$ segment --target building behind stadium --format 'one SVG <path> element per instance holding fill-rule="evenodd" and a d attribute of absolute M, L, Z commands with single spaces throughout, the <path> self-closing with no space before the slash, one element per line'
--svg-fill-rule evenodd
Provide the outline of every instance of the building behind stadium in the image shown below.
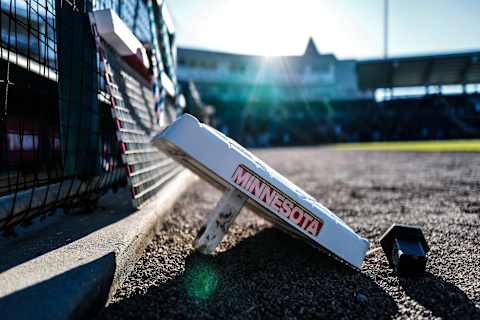
<path fill-rule="evenodd" d="M 266 101 L 290 102 L 303 100 L 314 101 L 329 99 L 341 100 L 362 98 L 369 95 L 358 90 L 355 68 L 356 64 L 355 60 L 339 60 L 332 54 L 321 54 L 315 45 L 314 40 L 310 38 L 303 54 L 296 56 L 286 56 L 270 57 L 217 52 L 203 50 L 183 48 L 178 48 L 178 76 L 180 80 L 194 82 L 205 100 L 218 100 L 222 102 L 229 102 L 248 101 L 252 103 Z"/>

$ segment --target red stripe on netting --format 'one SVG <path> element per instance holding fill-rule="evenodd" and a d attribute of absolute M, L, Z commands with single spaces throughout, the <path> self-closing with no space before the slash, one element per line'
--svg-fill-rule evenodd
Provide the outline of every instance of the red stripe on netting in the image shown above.
<path fill-rule="evenodd" d="M 126 151 L 126 147 L 125 143 L 121 142 L 120 145 L 120 149 L 122 153 L 125 153 Z"/>
<path fill-rule="evenodd" d="M 93 35 L 94 35 L 97 52 L 99 53 L 101 63 L 102 63 L 104 71 L 103 74 L 105 80 L 107 85 L 107 91 L 110 96 L 111 107 L 113 108 L 117 107 L 117 102 L 113 95 L 112 83 L 112 79 L 110 74 L 109 71 L 109 66 L 105 53 L 101 44 L 101 41 L 100 36 L 98 32 L 96 23 L 91 21 L 91 27 Z"/>

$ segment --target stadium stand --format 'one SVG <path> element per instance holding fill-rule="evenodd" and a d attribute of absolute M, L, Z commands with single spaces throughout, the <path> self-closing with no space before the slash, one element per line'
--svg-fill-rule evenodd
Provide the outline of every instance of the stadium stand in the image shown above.
<path fill-rule="evenodd" d="M 475 52 L 441 55 L 410 57 L 360 61 L 356 62 L 356 77 L 359 89 L 366 94 L 351 99 L 319 98 L 312 99 L 307 97 L 293 101 L 276 101 L 267 95 L 262 99 L 253 101 L 244 99 L 240 95 L 232 101 L 226 102 L 221 94 L 212 96 L 213 88 L 204 89 L 205 83 L 198 83 L 199 93 L 208 92 L 203 97 L 204 102 L 215 106 L 215 115 L 213 121 L 220 130 L 249 147 L 346 142 L 427 140 L 448 139 L 471 139 L 480 137 L 480 95 L 478 89 L 480 82 L 480 52 Z M 400 88 L 421 88 L 427 94 L 406 96 L 392 95 L 393 90 Z M 463 93 L 449 94 L 442 94 L 441 86 L 456 85 L 463 89 Z M 386 90 L 389 94 L 382 100 L 374 100 L 376 90 Z M 234 92 L 244 90 L 240 85 L 231 84 L 222 91 Z M 270 88 L 255 88 L 256 91 L 273 91 L 278 89 L 273 84 Z M 477 86 L 477 90 L 466 91 L 467 86 Z"/>
<path fill-rule="evenodd" d="M 380 88 L 390 88 L 438 85 L 467 84 L 469 83 L 480 84 L 480 52 L 468 52 L 466 53 L 459 53 L 440 55 L 420 56 L 361 61 L 357 63 L 358 84 L 361 90 L 374 90 Z"/>
<path fill-rule="evenodd" d="M 272 107 L 268 102 L 254 104 L 250 103 L 223 104 L 219 101 L 210 101 L 206 102 L 215 106 L 214 122 L 221 131 L 248 146 L 253 147 L 288 145 L 298 145 L 343 142 L 394 141 L 449 139 L 471 139 L 480 137 L 480 94 L 444 95 L 437 94 L 418 97 L 400 98 L 378 102 L 372 99 L 343 101 L 299 102 Z"/>

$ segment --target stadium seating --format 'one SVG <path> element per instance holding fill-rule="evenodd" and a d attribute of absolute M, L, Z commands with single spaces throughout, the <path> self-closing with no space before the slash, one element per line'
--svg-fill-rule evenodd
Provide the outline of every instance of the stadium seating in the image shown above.
<path fill-rule="evenodd" d="M 465 139 L 480 138 L 480 95 L 476 94 L 464 95 L 427 95 L 422 97 L 400 98 L 379 102 L 371 100 L 302 102 L 278 105 L 272 105 L 267 102 L 255 103 L 239 102 L 225 104 L 218 100 L 204 99 L 207 104 L 215 105 L 215 122 L 218 129 L 240 142 L 250 147 L 257 147 L 283 145 L 295 145 L 346 142 L 426 140 L 445 139 Z"/>

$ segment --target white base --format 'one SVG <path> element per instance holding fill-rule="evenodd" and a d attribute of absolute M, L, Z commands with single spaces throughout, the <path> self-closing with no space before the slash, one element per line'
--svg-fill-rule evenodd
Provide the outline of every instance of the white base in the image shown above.
<path fill-rule="evenodd" d="M 216 130 L 200 122 L 191 115 L 185 114 L 154 138 L 153 144 L 170 155 L 214 185 L 222 189 L 234 187 L 248 196 L 247 205 L 260 215 L 278 224 L 279 227 L 300 237 L 309 240 L 341 260 L 357 268 L 361 268 L 369 244 L 367 240 L 360 237 L 339 218 L 309 195 L 237 143 Z M 255 195 L 254 184 L 260 182 L 265 185 L 265 189 L 274 190 L 275 198 L 272 193 L 265 195 Z"/>

